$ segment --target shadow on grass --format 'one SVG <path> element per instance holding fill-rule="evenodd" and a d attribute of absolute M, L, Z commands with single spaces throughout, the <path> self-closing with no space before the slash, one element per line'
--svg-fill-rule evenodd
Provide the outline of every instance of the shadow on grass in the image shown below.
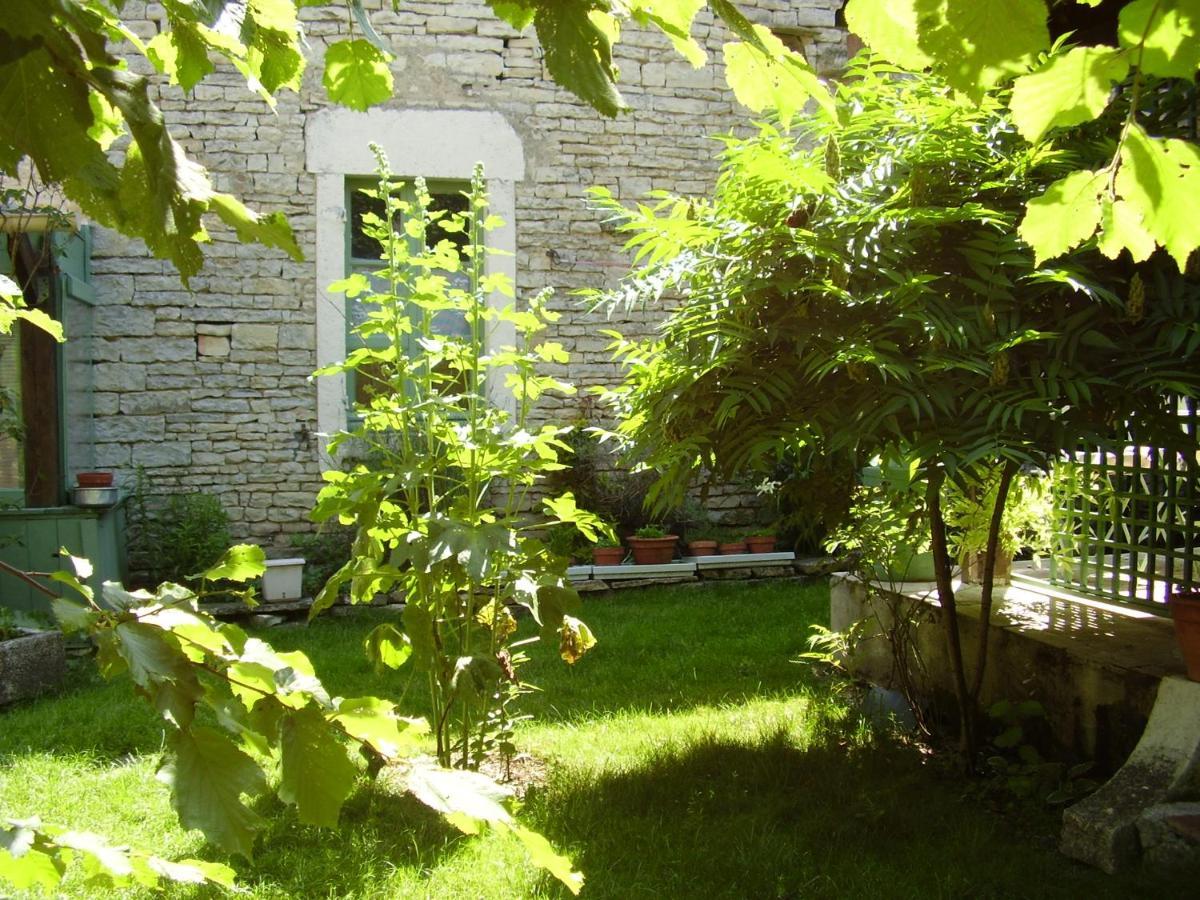
<path fill-rule="evenodd" d="M 963 784 L 954 777 L 932 771 L 919 751 L 885 742 L 866 747 L 836 740 L 802 749 L 781 732 L 753 744 L 709 738 L 655 752 L 639 765 L 596 773 L 561 769 L 530 802 L 530 812 L 551 839 L 574 850 L 591 898 L 683 897 L 728 898 L 967 897 L 971 898 L 1193 896 L 1196 872 L 1176 878 L 1136 874 L 1114 878 L 1069 861 L 1054 850 L 1058 818 L 1045 810 L 1025 810 L 1019 822 L 1006 820 L 961 799 Z"/>
<path fill-rule="evenodd" d="M 269 896 L 296 897 L 376 896 L 391 872 L 399 868 L 427 874 L 452 859 L 471 840 L 410 796 L 399 794 L 376 782 L 363 783 L 344 804 L 337 831 L 301 825 L 293 812 L 271 796 L 256 803 L 256 810 L 268 820 L 267 830 L 258 838 L 259 853 L 253 866 L 239 859 L 223 860 L 238 869 L 240 886 Z"/>

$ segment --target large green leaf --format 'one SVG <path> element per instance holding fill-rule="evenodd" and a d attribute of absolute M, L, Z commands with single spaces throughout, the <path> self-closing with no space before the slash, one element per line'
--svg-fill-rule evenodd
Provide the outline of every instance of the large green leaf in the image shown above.
<path fill-rule="evenodd" d="M 1122 46 L 1132 48 L 1143 47 L 1137 57 L 1142 70 L 1152 75 L 1192 79 L 1200 65 L 1200 0 L 1135 0 L 1123 7 L 1119 15 L 1119 39 Z"/>
<path fill-rule="evenodd" d="M 1140 210 L 1125 200 L 1104 198 L 1102 208 L 1100 229 L 1097 245 L 1101 252 L 1110 258 L 1116 259 L 1123 250 L 1128 250 L 1135 262 L 1144 261 L 1152 255 L 1157 246 L 1154 237 L 1146 231 Z"/>
<path fill-rule="evenodd" d="M 257 764 L 224 735 L 206 727 L 197 727 L 189 731 L 175 732 L 170 741 L 172 753 L 158 772 L 158 778 L 171 787 L 173 805 L 184 828 L 197 828 L 212 842 L 229 852 L 251 859 L 255 834 L 263 825 L 262 819 L 240 800 L 242 795 L 256 796 L 266 788 L 266 782 Z"/>
<path fill-rule="evenodd" d="M 209 581 L 223 580 L 242 583 L 261 576 L 265 571 L 265 554 L 261 546 L 242 544 L 231 547 L 210 567 L 198 576 Z"/>
<path fill-rule="evenodd" d="M 574 869 L 572 861 L 564 855 L 557 852 L 543 835 L 518 824 L 514 824 L 509 828 L 525 847 L 533 864 L 545 870 L 565 885 L 573 894 L 578 895 L 584 886 L 584 874 Z"/>
<path fill-rule="evenodd" d="M 1181 272 L 1185 269 L 1190 254 L 1200 243 L 1200 217 L 1196 213 L 1195 199 L 1200 196 L 1200 147 L 1188 141 L 1150 137 L 1141 127 L 1134 125 L 1128 130 L 1121 152 L 1121 166 L 1116 179 L 1116 188 L 1119 195 L 1141 214 L 1143 227 L 1175 260 Z"/>
<path fill-rule="evenodd" d="M 1129 55 L 1125 51 L 1103 46 L 1082 46 L 1054 56 L 1038 70 L 1015 80 L 1010 105 L 1014 121 L 1022 135 L 1032 142 L 1036 142 L 1051 128 L 1075 125 L 1095 119 L 1108 105 L 1113 85 L 1123 80 L 1129 72 Z"/>
<path fill-rule="evenodd" d="M 419 735 L 428 731 L 428 724 L 423 720 L 398 717 L 394 703 L 374 697 L 343 698 L 338 702 L 337 711 L 332 720 L 352 738 L 368 744 L 383 757 L 394 759 L 402 746 L 414 744 Z"/>
<path fill-rule="evenodd" d="M 930 66 L 953 86 L 979 101 L 984 91 L 1009 76 L 1023 72 L 1049 44 L 1046 5 L 1040 0 L 849 0 L 846 11 L 847 24 L 875 51 L 897 65 L 918 71 Z"/>
<path fill-rule="evenodd" d="M 177 84 L 185 91 L 189 91 L 215 69 L 209 57 L 209 45 L 194 26 L 181 22 L 175 24 L 170 30 L 159 33 L 147 45 L 147 56 L 159 71 L 167 75 L 171 82 Z"/>
<path fill-rule="evenodd" d="M 410 638 L 391 623 L 382 623 L 370 632 L 364 642 L 364 648 L 368 659 L 376 665 L 396 670 L 406 662 L 413 652 Z"/>
<path fill-rule="evenodd" d="M 615 86 L 616 70 L 613 62 L 609 23 L 597 19 L 604 14 L 593 12 L 593 4 L 587 0 L 558 0 L 539 5 L 534 22 L 538 38 L 542 46 L 547 69 L 556 82 L 571 91 L 604 115 L 614 116 L 626 107 Z"/>
<path fill-rule="evenodd" d="M 512 816 L 506 805 L 513 792 L 480 772 L 440 767 L 432 760 L 413 760 L 406 781 L 407 789 L 422 803 L 448 818 L 459 827 L 469 830 L 472 822 L 507 823 L 512 822 Z"/>
<path fill-rule="evenodd" d="M 258 243 L 264 246 L 281 249 L 295 260 L 303 260 L 303 254 L 295 240 L 291 227 L 284 215 L 278 211 L 267 214 L 255 213 L 231 195 L 217 192 L 212 195 L 210 205 L 224 223 L 234 229 L 240 241 Z"/>
<path fill-rule="evenodd" d="M 536 13 L 536 8 L 532 2 L 521 2 L 521 0 L 486 0 L 497 17 L 519 31 L 524 29 L 533 23 Z"/>
<path fill-rule="evenodd" d="M 705 5 L 705 0 L 634 0 L 630 6 L 632 14 L 639 21 L 652 23 L 666 34 L 677 51 L 695 67 L 699 68 L 705 64 L 707 57 L 703 48 L 691 35 L 692 24 L 697 14 Z"/>
<path fill-rule="evenodd" d="M 1075 172 L 1051 184 L 1044 194 L 1028 202 L 1025 216 L 1018 229 L 1021 237 L 1033 248 L 1037 263 L 1056 257 L 1077 246 L 1092 235 L 1100 222 L 1101 210 L 1100 197 L 1106 186 L 1107 180 L 1105 173 L 1085 170 Z"/>
<path fill-rule="evenodd" d="M 922 50 L 919 44 L 917 3 L 913 2 L 896 2 L 892 0 L 849 0 L 845 8 L 845 16 L 848 27 L 877 53 L 899 66 L 919 72 L 933 64 L 932 58 Z"/>
<path fill-rule="evenodd" d="M 15 857 L 5 850 L 0 849 L 0 883 L 7 882 L 18 890 L 25 890 L 41 886 L 49 895 L 57 888 L 66 865 L 56 857 L 38 850 L 30 850 L 19 857 Z"/>
<path fill-rule="evenodd" d="M 558 585 L 549 584 L 538 586 L 536 590 L 537 606 L 535 617 L 543 629 L 543 634 L 550 635 L 557 633 L 565 615 L 578 612 L 582 604 L 581 597 L 575 588 Z"/>
<path fill-rule="evenodd" d="M 311 706 L 284 714 L 280 725 L 281 779 L 278 794 L 281 799 L 297 806 L 299 818 L 305 823 L 332 828 L 336 826 L 341 807 L 353 786 L 358 771 L 348 757 L 345 746 L 341 743 L 320 710 Z"/>
<path fill-rule="evenodd" d="M 782 121 L 789 122 L 809 98 L 815 99 L 827 112 L 833 113 L 833 99 L 804 59 L 790 50 L 768 29 L 760 25 L 754 25 L 760 47 L 747 42 L 730 42 L 722 45 L 726 68 L 726 80 L 740 103 L 756 113 L 770 108 L 777 111 Z"/>
<path fill-rule="evenodd" d="M 1037 54 L 1049 47 L 1048 12 L 1043 0 L 941 0 L 937 12 L 925 12 L 935 4 L 925 0 L 916 0 L 919 15 L 920 47 L 934 59 L 934 69 L 954 87 L 979 100 L 986 89 L 1002 81 L 1005 77 L 1022 72 L 1033 62 Z"/>
<path fill-rule="evenodd" d="M 364 38 L 347 41 L 340 41 L 329 46 L 326 51 L 323 83 L 331 100 L 358 111 L 363 111 L 390 98 L 394 84 L 393 77 L 388 64 L 390 59 L 378 48 Z"/>
<path fill-rule="evenodd" d="M 137 621 L 120 622 L 113 631 L 119 643 L 119 651 L 129 668 L 131 676 L 138 685 L 149 690 L 156 681 L 164 679 L 173 681 L 187 679 L 191 674 L 186 659 L 177 646 L 171 643 L 160 629 Z"/>

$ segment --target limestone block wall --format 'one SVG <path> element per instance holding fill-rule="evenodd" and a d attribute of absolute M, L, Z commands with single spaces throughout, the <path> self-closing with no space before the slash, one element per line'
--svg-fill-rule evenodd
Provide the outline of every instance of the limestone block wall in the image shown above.
<path fill-rule="evenodd" d="M 186 94 L 159 79 L 158 97 L 176 138 L 208 169 L 218 189 L 233 192 L 252 207 L 285 212 L 307 257 L 303 263 L 239 241 L 215 224 L 204 271 L 184 287 L 170 264 L 150 257 L 140 244 L 104 230 L 96 236 L 93 269 L 99 296 L 95 366 L 97 465 L 116 470 L 127 484 L 138 465 L 163 490 L 201 489 L 218 495 L 233 519 L 235 536 L 283 546 L 291 533 L 311 529 L 306 517 L 320 483 L 321 442 L 317 435 L 317 389 L 309 377 L 318 364 L 317 306 L 324 287 L 316 282 L 318 219 L 344 215 L 344 209 L 316 209 L 316 180 L 306 160 L 306 130 L 310 117 L 329 106 L 320 85 L 323 47 L 350 30 L 343 10 L 304 9 L 301 16 L 312 52 L 300 93 L 283 92 L 274 111 L 248 90 L 238 73 L 222 70 Z M 518 296 L 553 286 L 562 316 L 555 335 L 573 356 L 564 374 L 579 385 L 610 383 L 618 377 L 599 328 L 644 335 L 662 313 L 641 309 L 608 317 L 587 312 L 569 293 L 577 288 L 610 286 L 627 269 L 628 257 L 583 199 L 586 187 L 603 184 L 627 202 L 654 188 L 699 193 L 709 190 L 716 170 L 714 133 L 745 127 L 747 122 L 725 85 L 719 45 L 730 37 L 703 11 L 694 32 L 709 51 L 710 65 L 694 71 L 659 34 L 626 28 L 616 60 L 630 113 L 608 121 L 549 80 L 534 36 L 513 31 L 477 0 L 406 2 L 394 13 L 390 0 L 366 0 L 374 27 L 395 46 L 396 91 L 386 110 L 472 110 L 498 113 L 520 138 L 525 172 L 512 182 Z M 743 0 L 749 17 L 784 32 L 825 72 L 844 62 L 845 35 L 833 22 L 840 0 Z M 166 18 L 160 4 L 129 2 L 124 9 L 145 39 L 157 33 Z M 732 490 L 709 501 L 735 518 L 745 511 L 744 491 Z M 470 146 L 486 143 L 489 135 L 466 133 L 452 136 Z M 415 175 L 402 159 L 391 159 L 396 172 Z M 548 407 L 546 415 L 575 415 L 574 410 Z"/>

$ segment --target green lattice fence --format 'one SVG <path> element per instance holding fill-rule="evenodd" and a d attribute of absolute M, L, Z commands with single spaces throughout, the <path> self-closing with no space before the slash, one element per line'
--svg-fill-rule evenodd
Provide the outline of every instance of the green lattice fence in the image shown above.
<path fill-rule="evenodd" d="M 1123 451 L 1088 449 L 1076 453 L 1073 461 L 1061 464 L 1055 478 L 1055 556 L 1051 564 L 1051 580 L 1059 585 L 1118 602 L 1144 606 L 1162 611 L 1168 595 L 1179 586 L 1200 587 L 1200 535 L 1196 524 L 1200 514 L 1200 454 L 1197 439 L 1199 419 L 1196 400 L 1189 399 L 1178 402 L 1180 426 L 1193 449 L 1188 454 L 1139 445 L 1132 431 Z"/>

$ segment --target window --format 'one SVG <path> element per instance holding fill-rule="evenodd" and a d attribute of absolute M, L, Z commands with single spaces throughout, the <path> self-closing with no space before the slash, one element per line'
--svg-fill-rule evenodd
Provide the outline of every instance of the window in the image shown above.
<path fill-rule="evenodd" d="M 0 269 L 23 286 L 27 305 L 42 310 L 62 323 L 70 341 L 60 345 L 44 331 L 25 322 L 17 322 L 9 335 L 0 335 L 0 502 L 25 507 L 51 507 L 64 503 L 76 472 L 95 468 L 92 396 L 92 308 L 95 296 L 90 284 L 90 232 L 86 226 L 76 231 L 0 233 Z"/>
<path fill-rule="evenodd" d="M 358 272 L 371 276 L 375 291 L 380 293 L 388 291 L 388 285 L 381 279 L 371 275 L 382 266 L 382 253 L 378 243 L 363 232 L 362 219 L 368 211 L 383 216 L 383 202 L 363 194 L 362 188 L 375 187 L 376 182 L 363 178 L 347 179 L 347 249 L 346 274 Z M 468 200 L 464 195 L 470 184 L 463 182 L 440 181 L 427 183 L 433 209 L 451 212 L 466 212 Z M 360 298 L 346 298 L 346 353 L 364 344 L 362 340 L 352 330 L 364 321 L 372 305 Z M 369 402 L 371 395 L 371 379 L 360 372 L 348 372 L 345 380 L 351 418 L 355 406 Z M 469 328 L 462 314 L 442 312 L 434 319 L 434 327 L 440 334 L 469 336 Z M 435 222 L 427 235 L 427 241 L 431 246 L 446 238 L 462 249 L 468 237 L 462 232 L 446 232 Z M 445 273 L 453 286 L 465 289 L 469 286 L 466 272 Z M 398 179 L 403 184 L 399 197 L 410 202 L 416 202 L 411 179 Z M 371 346 L 386 346 L 387 339 L 380 334 L 369 339 Z M 398 233 L 403 233 L 403 223 L 398 220 L 395 224 Z M 413 353 L 411 346 L 404 346 L 404 352 Z M 409 252 L 417 252 L 420 248 L 412 245 Z"/>
<path fill-rule="evenodd" d="M 364 114 L 336 107 L 310 113 L 305 128 L 306 168 L 315 178 L 316 245 L 315 258 L 317 365 L 327 366 L 345 357 L 348 312 L 344 295 L 327 292 L 328 285 L 344 277 L 352 257 L 350 235 L 353 218 L 347 184 L 373 170 L 376 162 L 369 145 L 374 141 L 385 150 L 395 170 L 424 175 L 439 194 L 454 193 L 471 178 L 475 163 L 483 163 L 492 210 L 508 224 L 488 233 L 489 246 L 500 253 L 485 260 L 485 273 L 502 272 L 516 283 L 516 183 L 525 177 L 525 159 L 520 136 L 499 112 L 444 109 L 372 109 Z M 320 433 L 333 433 L 346 427 L 348 399 L 355 395 L 338 375 L 316 379 L 317 423 Z M 513 344 L 516 335 L 510 322 L 493 322 L 484 337 L 489 348 Z M 511 408 L 513 397 L 498 378 L 493 401 Z M 365 265 L 376 266 L 378 257 L 371 250 Z M 498 295 L 488 299 L 498 307 L 508 301 Z"/>

